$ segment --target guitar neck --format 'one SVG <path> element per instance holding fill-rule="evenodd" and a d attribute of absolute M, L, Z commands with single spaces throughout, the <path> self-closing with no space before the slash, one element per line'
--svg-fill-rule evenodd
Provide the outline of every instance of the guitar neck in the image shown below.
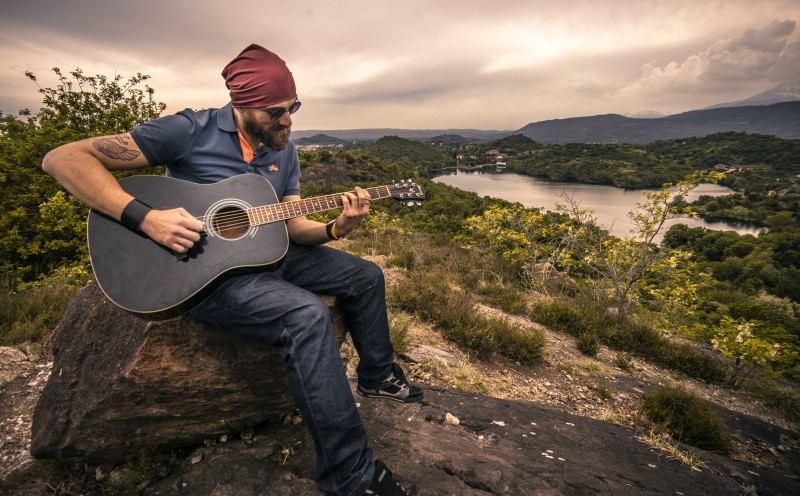
<path fill-rule="evenodd" d="M 254 226 L 285 220 L 313 213 L 335 209 L 343 207 L 342 193 L 333 194 L 300 200 L 248 208 L 247 213 L 250 224 Z M 369 195 L 371 200 L 383 199 L 392 196 L 389 186 L 379 186 L 377 187 L 365 188 Z"/>

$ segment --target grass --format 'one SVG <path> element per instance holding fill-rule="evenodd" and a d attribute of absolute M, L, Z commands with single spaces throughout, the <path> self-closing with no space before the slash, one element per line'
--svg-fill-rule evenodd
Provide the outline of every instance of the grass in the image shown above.
<path fill-rule="evenodd" d="M 52 330 L 61 318 L 70 298 L 74 295 L 78 288 L 65 279 L 56 277 L 43 282 L 32 285 L 21 291 L 13 291 L 6 286 L 0 287 L 0 346 L 13 346 L 28 342 L 43 344 L 49 343 Z"/>
<path fill-rule="evenodd" d="M 103 494 L 100 484 L 94 480 L 94 473 L 90 475 L 84 472 L 83 466 L 77 466 L 54 460 L 41 459 L 33 461 L 23 468 L 17 470 L 0 480 L 0 494 L 11 496 L 20 496 L 44 494 L 57 494 L 63 496 L 81 496 L 89 494 Z"/>
<path fill-rule="evenodd" d="M 440 270 L 431 271 L 412 271 L 407 279 L 389 292 L 389 303 L 393 307 L 416 315 L 438 327 L 446 338 L 466 350 L 481 358 L 489 358 L 496 354 L 526 365 L 535 365 L 541 363 L 544 359 L 545 337 L 542 331 L 518 326 L 505 319 L 495 319 L 485 317 L 477 313 L 477 299 L 473 294 L 458 287 L 457 282 L 452 275 Z"/>
<path fill-rule="evenodd" d="M 689 466 L 699 471 L 708 467 L 697 454 L 690 451 L 681 449 L 677 442 L 674 441 L 670 435 L 663 432 L 659 432 L 654 429 L 645 434 L 640 435 L 637 439 L 659 449 L 669 457 L 677 460 L 684 464 Z"/>
<path fill-rule="evenodd" d="M 467 363 L 461 362 L 451 371 L 455 387 L 462 390 L 479 394 L 488 395 L 491 393 L 491 389 L 487 383 L 479 373 Z"/>

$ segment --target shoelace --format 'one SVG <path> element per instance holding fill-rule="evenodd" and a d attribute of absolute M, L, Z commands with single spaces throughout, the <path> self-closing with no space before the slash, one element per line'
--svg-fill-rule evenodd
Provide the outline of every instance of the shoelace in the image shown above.
<path fill-rule="evenodd" d="M 407 382 L 402 380 L 393 374 L 392 374 L 382 383 L 380 389 L 385 389 L 389 386 L 393 385 L 399 387 L 401 391 L 406 389 L 409 387 Z"/>

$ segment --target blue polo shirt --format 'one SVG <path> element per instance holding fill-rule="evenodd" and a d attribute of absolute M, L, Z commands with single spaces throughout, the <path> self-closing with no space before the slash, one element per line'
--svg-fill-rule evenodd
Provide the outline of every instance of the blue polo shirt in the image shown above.
<path fill-rule="evenodd" d="M 231 103 L 219 109 L 209 109 L 198 111 L 187 109 L 173 115 L 161 117 L 135 127 L 131 132 L 132 137 L 151 165 L 165 165 L 169 176 L 197 183 L 210 183 L 217 182 L 242 173 L 254 173 L 264 176 L 272 185 L 278 198 L 300 194 L 299 183 L 300 169 L 295 145 L 291 140 L 285 150 L 275 150 L 261 145 L 249 163 L 244 160 L 233 116 Z"/>

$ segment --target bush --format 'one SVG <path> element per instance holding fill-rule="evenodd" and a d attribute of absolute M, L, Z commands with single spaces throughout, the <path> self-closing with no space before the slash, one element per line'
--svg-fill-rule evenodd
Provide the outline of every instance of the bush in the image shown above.
<path fill-rule="evenodd" d="M 780 414 L 786 419 L 792 422 L 796 422 L 800 421 L 800 395 L 794 390 L 788 387 L 781 386 L 778 382 L 770 381 L 753 381 L 747 385 L 746 389 L 758 399 L 763 402 L 766 407 Z"/>
<path fill-rule="evenodd" d="M 393 344 L 394 350 L 396 354 L 401 354 L 407 352 L 409 347 L 408 331 L 411 320 L 411 315 L 401 312 L 399 313 L 392 313 L 389 315 L 390 333 L 390 338 Z"/>
<path fill-rule="evenodd" d="M 731 437 L 720 418 L 711 409 L 707 403 L 688 392 L 679 388 L 663 387 L 643 398 L 642 407 L 644 413 L 648 419 L 666 430 L 674 439 L 705 450 L 727 455 L 731 449 Z"/>
<path fill-rule="evenodd" d="M 583 318 L 577 306 L 563 300 L 555 300 L 551 302 L 538 302 L 533 305 L 529 313 L 529 318 L 556 331 L 563 332 L 578 336 L 577 330 L 583 329 Z"/>
<path fill-rule="evenodd" d="M 61 318 L 69 300 L 79 287 L 64 277 L 55 277 L 32 285 L 21 291 L 13 291 L 6 285 L 0 285 L 0 346 L 11 346 L 26 342 L 32 342 L 42 344 L 48 344 L 52 330 Z"/>
<path fill-rule="evenodd" d="M 583 332 L 578 338 L 576 345 L 578 350 L 586 356 L 595 357 L 598 353 L 600 349 L 600 342 L 597 336 L 591 332 Z"/>
<path fill-rule="evenodd" d="M 605 342 L 609 346 L 619 351 L 629 352 L 645 358 L 649 361 L 679 372 L 691 377 L 714 383 L 722 383 L 725 378 L 725 370 L 711 355 L 690 344 L 674 342 L 665 337 L 657 330 L 646 325 L 628 322 L 621 322 L 607 338 Z"/>
<path fill-rule="evenodd" d="M 531 319 L 558 331 L 567 333 L 578 338 L 585 333 L 593 333 L 600 341 L 605 341 L 607 335 L 612 332 L 617 324 L 617 319 L 609 314 L 606 309 L 593 302 L 582 298 L 572 299 L 563 298 L 550 301 L 540 301 L 533 305 L 528 315 Z"/>
<path fill-rule="evenodd" d="M 497 283 L 485 283 L 479 287 L 478 291 L 481 301 L 489 305 L 497 307 L 509 314 L 524 315 L 528 314 L 528 306 L 520 292 L 512 287 L 508 285 Z"/>
<path fill-rule="evenodd" d="M 618 352 L 615 358 L 614 365 L 624 371 L 629 371 L 633 370 L 634 366 L 633 359 L 628 353 L 624 352 Z"/>
<path fill-rule="evenodd" d="M 558 299 L 549 302 L 541 301 L 533 305 L 529 313 L 530 318 L 554 330 L 570 334 L 578 338 L 577 348 L 592 357 L 592 348 L 604 344 L 617 351 L 635 354 L 652 362 L 701 380 L 721 384 L 725 378 L 725 370 L 712 356 L 689 344 L 674 342 L 664 336 L 655 328 L 629 320 L 618 319 L 608 314 L 604 309 L 581 300 Z"/>

